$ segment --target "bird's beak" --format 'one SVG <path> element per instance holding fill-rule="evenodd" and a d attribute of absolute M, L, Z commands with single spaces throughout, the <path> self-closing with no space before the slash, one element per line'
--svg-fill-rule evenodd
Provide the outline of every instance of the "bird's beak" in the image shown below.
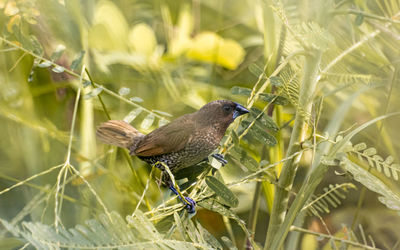
<path fill-rule="evenodd" d="M 236 107 L 233 113 L 233 119 L 234 119 L 244 114 L 249 113 L 249 110 L 248 110 L 244 107 L 241 105 L 236 103 Z"/>

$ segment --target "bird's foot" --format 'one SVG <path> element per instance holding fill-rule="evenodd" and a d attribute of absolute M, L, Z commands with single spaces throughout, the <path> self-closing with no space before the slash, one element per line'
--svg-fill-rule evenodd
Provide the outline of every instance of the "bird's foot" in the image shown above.
<path fill-rule="evenodd" d="M 169 187 L 172 192 L 176 195 L 178 196 L 178 197 L 182 202 L 185 206 L 189 214 L 193 214 L 197 211 L 195 209 L 196 205 L 196 202 L 192 199 L 189 197 L 185 197 L 180 194 L 181 193 L 177 191 L 174 186 L 170 185 Z"/>
<path fill-rule="evenodd" d="M 216 160 L 222 164 L 222 166 L 225 166 L 228 162 L 229 161 L 225 160 L 223 155 L 221 154 L 212 154 L 211 156 L 216 159 Z"/>
<path fill-rule="evenodd" d="M 184 197 L 185 201 L 184 203 L 186 203 L 186 208 L 189 214 L 193 214 L 197 211 L 195 209 L 196 205 L 196 202 L 192 199 L 189 197 Z"/>

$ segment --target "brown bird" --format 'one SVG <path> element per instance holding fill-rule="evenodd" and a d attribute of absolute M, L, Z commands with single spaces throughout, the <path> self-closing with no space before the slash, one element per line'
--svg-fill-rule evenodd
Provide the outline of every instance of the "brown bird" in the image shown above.
<path fill-rule="evenodd" d="M 217 148 L 229 125 L 239 116 L 250 112 L 240 104 L 227 100 L 217 100 L 204 105 L 201 109 L 194 113 L 183 115 L 170 123 L 158 128 L 146 135 L 143 134 L 124 121 L 111 120 L 101 124 L 98 128 L 96 133 L 98 138 L 105 143 L 129 149 L 131 155 L 136 155 L 142 160 L 150 164 L 154 164 L 163 171 L 165 167 L 158 162 L 163 162 L 174 173 L 178 170 L 198 163 L 206 158 Z M 177 195 L 179 195 L 169 178 L 168 174 L 164 173 L 162 178 L 164 183 Z M 187 206 L 190 213 L 195 213 L 195 203 L 191 198 L 186 197 L 187 202 L 183 201 Z M 219 154 L 211 155 L 223 164 L 227 163 L 223 156 Z"/>

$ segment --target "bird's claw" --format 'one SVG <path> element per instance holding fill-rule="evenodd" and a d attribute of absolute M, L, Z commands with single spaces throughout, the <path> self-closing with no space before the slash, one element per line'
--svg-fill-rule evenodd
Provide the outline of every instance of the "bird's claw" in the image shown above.
<path fill-rule="evenodd" d="M 229 162 L 226 160 L 225 160 L 223 155 L 221 154 L 212 154 L 211 156 L 221 163 L 223 167 L 224 166 Z"/>
<path fill-rule="evenodd" d="M 172 186 L 169 187 L 172 192 L 178 196 L 178 197 L 182 202 L 185 206 L 189 214 L 193 214 L 197 211 L 195 210 L 196 202 L 194 200 L 189 197 L 183 197 L 183 200 L 182 198 L 178 191 L 176 190 L 174 186 L 170 185 Z"/>
<path fill-rule="evenodd" d="M 185 197 L 186 208 L 189 214 L 193 214 L 197 211 L 195 209 L 196 205 L 196 202 L 192 199 L 189 197 Z"/>

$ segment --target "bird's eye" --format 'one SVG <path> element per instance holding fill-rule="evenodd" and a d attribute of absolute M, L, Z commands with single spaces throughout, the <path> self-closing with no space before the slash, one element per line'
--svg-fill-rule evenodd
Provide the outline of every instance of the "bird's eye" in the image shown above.
<path fill-rule="evenodd" d="M 223 108 L 224 111 L 228 113 L 228 112 L 232 111 L 232 107 L 228 105 L 224 105 Z"/>

